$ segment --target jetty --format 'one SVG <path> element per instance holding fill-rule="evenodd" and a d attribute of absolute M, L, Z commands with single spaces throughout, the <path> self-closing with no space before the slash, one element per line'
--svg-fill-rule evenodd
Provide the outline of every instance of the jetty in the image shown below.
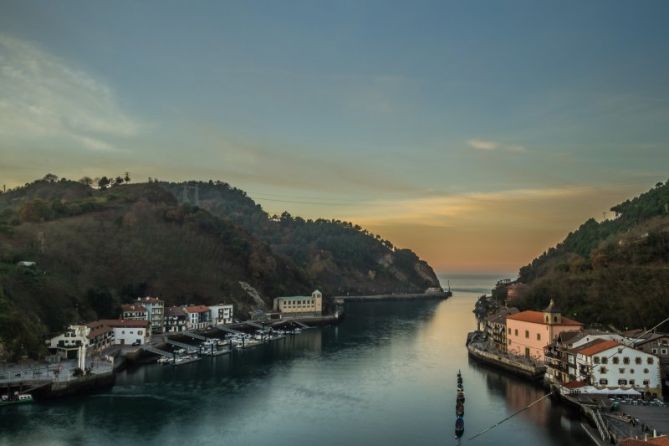
<path fill-rule="evenodd" d="M 357 295 L 337 296 L 334 298 L 346 302 L 367 302 L 390 301 L 402 301 L 423 300 L 446 299 L 452 296 L 452 292 L 448 289 L 447 291 L 426 293 L 397 293 L 373 295 Z"/>
<path fill-rule="evenodd" d="M 533 381 L 541 381 L 546 371 L 545 365 L 538 363 L 527 358 L 514 356 L 488 348 L 482 339 L 483 333 L 477 331 L 468 333 L 466 347 L 467 347 L 469 356 L 479 361 L 505 370 L 512 373 L 528 378 Z"/>

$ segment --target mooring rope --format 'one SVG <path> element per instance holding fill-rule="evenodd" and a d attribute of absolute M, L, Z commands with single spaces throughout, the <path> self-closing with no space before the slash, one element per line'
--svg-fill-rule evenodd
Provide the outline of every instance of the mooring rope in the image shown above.
<path fill-rule="evenodd" d="M 468 438 L 467 440 L 470 441 L 480 436 L 497 427 L 503 423 L 507 421 L 518 414 L 528 409 L 554 393 L 554 391 L 552 391 L 544 395 L 523 408 L 520 409 L 508 416 L 487 428 Z"/>

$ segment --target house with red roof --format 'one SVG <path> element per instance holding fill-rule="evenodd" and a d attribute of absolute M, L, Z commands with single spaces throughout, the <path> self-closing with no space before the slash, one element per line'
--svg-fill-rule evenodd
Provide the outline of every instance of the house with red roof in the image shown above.
<path fill-rule="evenodd" d="M 544 348 L 552 343 L 557 336 L 563 332 L 583 330 L 583 323 L 564 317 L 551 299 L 549 306 L 544 311 L 524 311 L 514 314 L 507 315 L 506 319 L 507 339 L 507 352 L 514 355 L 527 357 L 541 362 L 545 361 Z"/>
<path fill-rule="evenodd" d="M 189 330 L 202 329 L 207 328 L 211 323 L 210 318 L 209 307 L 204 305 L 190 305 L 182 307 L 188 318 L 187 321 L 187 327 Z"/>
<path fill-rule="evenodd" d="M 574 380 L 586 383 L 603 392 L 614 390 L 635 391 L 647 397 L 662 398 L 660 367 L 660 362 L 657 356 L 638 350 L 614 340 L 597 339 L 578 347 L 575 351 L 575 372 Z"/>

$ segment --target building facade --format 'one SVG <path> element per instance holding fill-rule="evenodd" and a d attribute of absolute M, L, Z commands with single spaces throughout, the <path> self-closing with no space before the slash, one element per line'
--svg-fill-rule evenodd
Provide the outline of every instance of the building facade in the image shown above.
<path fill-rule="evenodd" d="M 275 298 L 273 302 L 273 310 L 288 316 L 318 316 L 322 315 L 323 305 L 323 299 L 322 294 L 319 290 L 315 290 L 310 296 L 302 296 L 280 297 Z"/>
<path fill-rule="evenodd" d="M 90 328 L 85 325 L 70 325 L 67 330 L 62 334 L 52 338 L 47 341 L 47 346 L 52 353 L 57 354 L 61 360 L 68 359 L 78 359 L 78 367 L 83 370 L 85 366 L 84 358 L 86 357 L 87 351 L 89 344 L 89 338 Z"/>
<path fill-rule="evenodd" d="M 648 397 L 662 397 L 659 357 L 655 356 L 622 344 L 614 340 L 596 340 L 584 345 L 576 350 L 576 381 L 582 382 L 597 387 L 609 389 L 633 389 Z"/>
<path fill-rule="evenodd" d="M 175 306 L 166 308 L 165 321 L 165 332 L 170 333 L 176 333 L 181 332 L 187 330 L 189 318 L 187 313 L 181 307 Z"/>
<path fill-rule="evenodd" d="M 582 331 L 583 324 L 579 322 L 562 316 L 551 299 L 550 305 L 542 312 L 538 311 L 523 311 L 506 317 L 507 352 L 517 356 L 523 356 L 541 362 L 545 362 L 545 347 L 551 344 L 560 333 L 571 331 Z"/>
<path fill-rule="evenodd" d="M 147 319 L 151 324 L 151 329 L 152 333 L 162 333 L 164 330 L 164 303 L 161 299 L 154 297 L 146 297 L 142 298 L 137 298 L 137 304 L 142 305 L 146 309 Z"/>
<path fill-rule="evenodd" d="M 485 329 L 487 338 L 498 351 L 503 352 L 507 352 L 507 339 L 506 316 L 515 314 L 520 311 L 514 307 L 511 308 L 503 307 L 485 318 Z"/>
<path fill-rule="evenodd" d="M 121 307 L 121 314 L 120 319 L 131 320 L 149 320 L 146 309 L 143 305 L 139 304 L 122 304 Z"/>
<path fill-rule="evenodd" d="M 661 369 L 661 373 L 667 384 L 669 387 L 669 334 L 665 333 L 647 333 L 633 338 L 634 347 L 640 350 L 658 357 L 660 361 Z"/>
<path fill-rule="evenodd" d="M 116 345 L 128 345 L 132 346 L 143 345 L 149 342 L 151 337 L 151 326 L 149 321 L 137 320 L 125 320 L 114 319 L 98 321 L 112 329 L 113 335 L 113 343 Z"/>
<path fill-rule="evenodd" d="M 188 317 L 187 322 L 187 328 L 190 330 L 200 329 L 204 329 L 211 325 L 211 322 L 209 318 L 209 308 L 204 305 L 194 305 L 182 307 Z"/>
<path fill-rule="evenodd" d="M 216 325 L 225 324 L 229 324 L 233 322 L 233 305 L 229 304 L 219 304 L 215 305 L 209 306 L 209 317 L 211 324 Z"/>

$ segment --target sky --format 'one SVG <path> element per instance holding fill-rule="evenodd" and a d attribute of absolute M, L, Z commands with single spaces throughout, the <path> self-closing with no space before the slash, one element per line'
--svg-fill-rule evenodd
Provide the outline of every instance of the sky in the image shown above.
<path fill-rule="evenodd" d="M 411 248 L 439 271 L 516 271 L 590 217 L 605 218 L 610 207 L 669 178 L 669 1 L 372 1 L 64 1 L 0 0 L 0 184 L 14 187 L 51 173 L 72 179 L 129 173 L 133 181 L 207 179 L 221 180 L 245 190 L 270 213 L 288 212 L 308 218 L 336 218 L 361 224 L 401 247 Z"/>

